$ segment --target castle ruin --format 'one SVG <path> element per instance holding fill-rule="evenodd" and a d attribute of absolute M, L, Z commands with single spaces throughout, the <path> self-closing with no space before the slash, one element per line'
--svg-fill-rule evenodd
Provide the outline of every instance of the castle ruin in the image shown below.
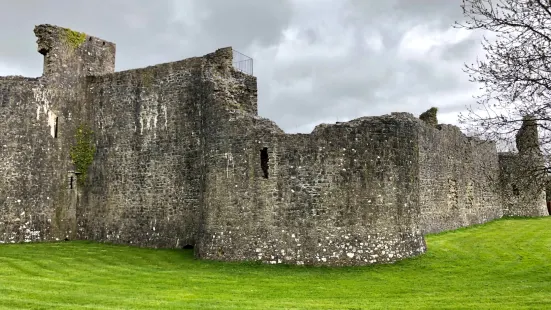
<path fill-rule="evenodd" d="M 0 77 L 0 155 L 0 243 L 70 240 L 89 240 L 158 248 L 194 247 L 196 258 L 229 261 L 257 260 L 267 263 L 343 266 L 391 262 L 426 252 L 424 235 L 486 222 L 506 215 L 529 216 L 548 215 L 543 191 L 531 192 L 529 187 L 513 188 L 509 161 L 519 162 L 516 154 L 497 154 L 495 143 L 467 137 L 455 126 L 426 124 L 408 112 L 360 118 L 344 123 L 318 125 L 311 134 L 287 134 L 271 121 L 257 115 L 257 79 L 232 67 L 232 48 L 223 48 L 204 56 L 139 69 L 115 72 L 115 44 L 88 35 L 52 25 L 35 26 L 39 52 L 44 56 L 44 74 L 39 78 Z"/>

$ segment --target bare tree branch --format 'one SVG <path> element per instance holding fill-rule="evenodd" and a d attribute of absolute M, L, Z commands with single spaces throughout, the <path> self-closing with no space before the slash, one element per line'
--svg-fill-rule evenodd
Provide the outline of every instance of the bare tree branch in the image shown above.
<path fill-rule="evenodd" d="M 481 44 L 485 54 L 485 59 L 479 59 L 473 64 L 464 66 L 464 72 L 468 74 L 471 81 L 480 85 L 483 93 L 475 97 L 477 103 L 475 107 L 469 107 L 467 113 L 460 115 L 460 122 L 468 132 L 479 137 L 496 141 L 502 150 L 511 151 L 515 149 L 515 135 L 521 126 L 524 117 L 530 116 L 536 123 L 539 133 L 539 142 L 545 163 L 539 166 L 538 171 L 525 171 L 532 175 L 546 175 L 551 172 L 551 165 L 549 161 L 551 157 L 551 4 L 549 0 L 462 0 L 461 8 L 466 19 L 463 23 L 456 22 L 454 27 L 472 30 L 482 30 L 495 35 L 495 39 L 483 38 Z"/>

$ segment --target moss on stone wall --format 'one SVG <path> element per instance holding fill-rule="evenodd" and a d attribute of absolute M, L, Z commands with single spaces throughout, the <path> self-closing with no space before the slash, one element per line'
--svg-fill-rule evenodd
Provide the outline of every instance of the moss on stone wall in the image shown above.
<path fill-rule="evenodd" d="M 84 125 L 80 125 L 76 130 L 75 139 L 75 143 L 72 147 L 70 153 L 71 158 L 75 166 L 76 171 L 79 173 L 77 180 L 79 184 L 84 185 L 86 181 L 87 177 L 87 173 L 89 165 L 93 162 L 94 156 L 96 150 L 95 146 L 93 142 L 93 132 L 88 126 Z"/>
<path fill-rule="evenodd" d="M 147 69 L 141 72 L 141 80 L 143 87 L 151 87 L 152 83 L 153 85 L 154 78 L 154 74 L 151 70 L 147 70 Z"/>
<path fill-rule="evenodd" d="M 419 116 L 419 120 L 420 119 L 430 126 L 434 126 L 438 125 L 437 114 L 438 110 L 439 109 L 435 107 L 431 107 L 431 108 L 424 112 Z"/>
<path fill-rule="evenodd" d="M 74 49 L 77 49 L 80 45 L 84 43 L 86 39 L 86 34 L 69 29 L 65 29 L 65 34 L 64 32 L 66 43 Z"/>

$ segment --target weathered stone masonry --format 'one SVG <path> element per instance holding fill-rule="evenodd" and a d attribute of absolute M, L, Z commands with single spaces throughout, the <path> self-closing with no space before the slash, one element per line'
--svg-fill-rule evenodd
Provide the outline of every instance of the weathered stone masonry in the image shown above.
<path fill-rule="evenodd" d="M 495 186 L 499 168 L 496 144 L 467 137 L 456 126 L 448 125 L 438 125 L 437 127 L 423 126 L 419 141 L 420 161 L 420 192 L 421 226 L 424 233 L 434 233 L 482 223 L 502 217 L 501 198 Z"/>
<path fill-rule="evenodd" d="M 52 25 L 39 25 L 35 30 L 38 40 L 38 51 L 44 55 L 44 74 L 41 78 L 0 77 L 0 155 L 0 242 L 10 242 L 84 239 L 152 247 L 180 248 L 189 245 L 194 246 L 197 258 L 236 261 L 241 260 L 314 265 L 358 265 L 393 261 L 423 253 L 426 249 L 423 234 L 453 229 L 502 217 L 502 187 L 498 186 L 500 166 L 494 144 L 465 137 L 455 126 L 429 125 L 407 113 L 361 118 L 345 123 L 319 125 L 311 134 L 286 134 L 271 121 L 258 116 L 256 78 L 232 69 L 232 48 L 224 48 L 206 56 L 134 70 L 114 72 L 115 44 L 97 38 Z M 515 215 L 534 214 L 529 200 Z"/>

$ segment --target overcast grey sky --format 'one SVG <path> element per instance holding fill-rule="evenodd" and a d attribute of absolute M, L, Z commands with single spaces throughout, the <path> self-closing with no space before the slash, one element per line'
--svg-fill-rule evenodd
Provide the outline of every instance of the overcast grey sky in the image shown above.
<path fill-rule="evenodd" d="M 458 113 L 475 102 L 472 97 L 478 87 L 468 81 L 468 76 L 460 70 L 464 62 L 472 62 L 482 54 L 479 35 L 450 27 L 461 15 L 460 0 L 172 0 L 91 0 L 85 1 L 47 0 L 0 0 L 0 19 L 5 27 L 0 27 L 0 75 L 40 76 L 42 72 L 42 56 L 37 52 L 33 28 L 36 24 L 49 23 L 84 32 L 117 43 L 116 71 L 178 60 L 211 52 L 218 48 L 228 46 L 252 57 L 259 86 L 259 114 L 273 120 L 287 132 L 310 132 L 316 124 L 344 121 L 366 115 L 378 115 L 401 111 L 418 114 L 433 106 L 440 107 L 439 120 L 444 123 L 456 123 Z"/>

